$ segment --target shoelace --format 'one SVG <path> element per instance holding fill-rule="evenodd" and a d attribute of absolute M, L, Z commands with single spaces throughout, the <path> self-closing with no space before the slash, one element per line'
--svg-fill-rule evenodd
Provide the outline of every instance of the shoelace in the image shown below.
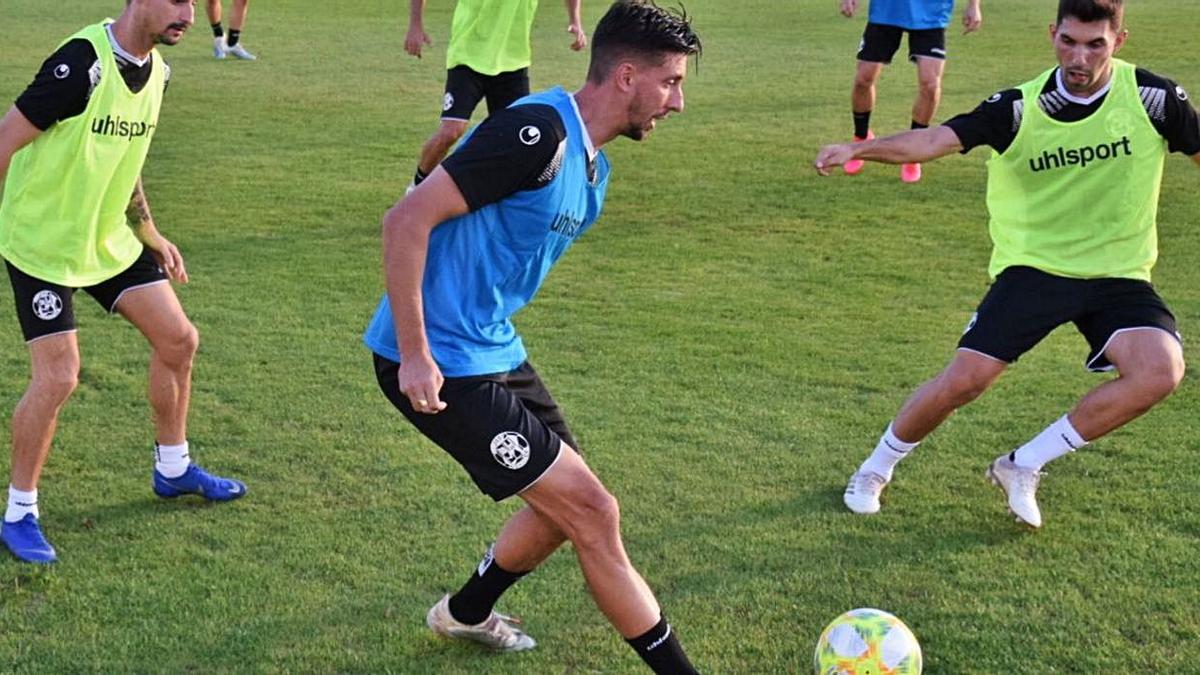
<path fill-rule="evenodd" d="M 489 633 L 500 637 L 505 646 L 510 645 L 518 639 L 523 633 L 515 626 L 521 623 L 520 619 L 506 615 L 493 611 L 492 615 L 487 623 L 486 630 Z"/>
<path fill-rule="evenodd" d="M 864 493 L 873 493 L 879 491 L 887 482 L 883 477 L 871 472 L 866 472 L 857 474 L 851 490 L 854 494 Z"/>

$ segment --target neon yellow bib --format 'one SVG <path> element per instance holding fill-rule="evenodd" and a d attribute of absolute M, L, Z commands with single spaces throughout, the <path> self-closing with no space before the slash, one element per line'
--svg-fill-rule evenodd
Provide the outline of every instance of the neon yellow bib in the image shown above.
<path fill-rule="evenodd" d="M 86 27 L 68 39 L 88 39 L 98 55 L 102 76 L 83 113 L 57 123 L 13 156 L 6 179 L 3 202 L 0 206 L 0 254 L 17 268 L 34 277 L 70 287 L 90 286 L 108 279 L 132 265 L 143 249 L 127 222 L 125 211 L 142 168 L 159 115 L 164 85 L 164 66 L 155 51 L 150 80 L 138 94 L 131 93 L 118 71 L 104 23 Z"/>
<path fill-rule="evenodd" d="M 538 2 L 534 0 L 459 0 L 453 16 L 450 41 L 447 51 L 447 68 L 464 65 L 483 75 L 492 75 L 527 68 L 531 62 L 530 33 Z"/>
<path fill-rule="evenodd" d="M 1070 278 L 1127 278 L 1148 280 L 1157 256 L 1156 217 L 1166 142 L 1152 125 L 1138 94 L 1134 65 L 1113 59 L 1112 85 L 1099 110 L 1083 120 L 1069 124 L 1051 119 L 1037 104 L 1037 98 L 1054 69 L 1021 86 L 1024 103 L 1023 119 L 1012 145 L 1002 154 L 994 153 L 988 164 L 989 174 L 987 203 L 991 218 L 990 231 L 994 246 L 989 272 L 993 278 L 1007 267 L 1021 265 Z"/>

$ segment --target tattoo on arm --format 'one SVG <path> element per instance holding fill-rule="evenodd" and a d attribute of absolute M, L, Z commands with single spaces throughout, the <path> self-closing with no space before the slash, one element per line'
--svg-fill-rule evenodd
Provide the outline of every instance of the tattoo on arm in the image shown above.
<path fill-rule="evenodd" d="M 152 221 L 149 207 L 144 192 L 141 179 L 139 178 L 134 188 L 129 205 L 126 210 L 126 214 L 129 221 L 134 228 L 138 229 L 143 225 Z"/>

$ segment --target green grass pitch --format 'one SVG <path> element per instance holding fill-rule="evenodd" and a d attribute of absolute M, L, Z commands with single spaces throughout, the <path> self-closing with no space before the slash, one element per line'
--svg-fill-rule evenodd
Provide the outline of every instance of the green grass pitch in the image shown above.
<path fill-rule="evenodd" d="M 835 0 L 688 1 L 707 49 L 686 84 L 687 110 L 665 122 L 642 145 L 619 139 L 607 148 L 614 168 L 605 214 L 550 277 L 538 299 L 517 318 L 533 359 L 566 411 L 594 469 L 621 500 L 627 548 L 659 597 L 695 663 L 709 673 L 804 673 L 823 625 L 846 609 L 870 605 L 898 614 L 919 636 L 930 673 L 1195 673 L 1200 600 L 1197 381 L 1194 375 L 1150 415 L 1051 466 L 1039 495 L 1047 525 L 1035 533 L 1016 526 L 982 472 L 992 457 L 1029 439 L 1103 378 L 1080 368 L 1087 345 L 1070 328 L 1058 331 L 1012 369 L 987 396 L 956 414 L 902 466 L 878 517 L 855 517 L 841 506 L 843 484 L 910 390 L 940 369 L 988 283 L 984 150 L 930 164 L 916 187 L 900 184 L 897 168 L 871 165 L 858 177 L 817 178 L 810 165 L 820 144 L 849 137 L 853 56 L 866 18 L 842 19 Z M 178 293 L 200 332 L 190 433 L 197 460 L 248 482 L 248 498 L 214 508 L 188 499 L 160 504 L 149 490 L 151 427 L 144 396 L 147 349 L 135 330 L 79 297 L 82 383 L 64 412 L 40 489 L 44 525 L 63 562 L 39 570 L 0 556 L 0 672 L 640 673 L 643 667 L 594 607 L 569 548 L 514 588 L 501 602 L 541 644 L 532 653 L 498 656 L 433 638 L 423 624 L 428 605 L 461 583 L 514 505 L 492 505 L 449 458 L 410 429 L 379 394 L 360 334 L 382 289 L 378 221 L 409 182 L 418 148 L 437 123 L 452 2 L 429 2 L 427 25 L 437 44 L 419 61 L 402 53 L 407 3 L 379 0 L 253 2 L 243 38 L 259 62 L 214 61 L 204 15 L 180 45 L 164 50 L 174 72 L 144 176 L 158 227 L 183 250 L 193 281 Z M 940 121 L 1050 67 L 1053 0 L 987 0 L 982 32 L 965 37 L 952 24 Z M 1155 279 L 1187 338 L 1200 324 L 1200 172 L 1177 154 L 1168 159 L 1159 219 L 1161 254 Z M 119 0 L 0 1 L 0 98 L 7 107 L 62 37 L 123 7 Z M 1128 3 L 1129 42 L 1122 56 L 1200 91 L 1200 54 L 1190 45 L 1196 15 L 1189 1 L 1143 0 Z M 587 56 L 570 52 L 562 3 L 543 0 L 535 27 L 533 88 L 582 82 Z M 28 368 L 7 282 L 0 282 L 0 408 L 6 418 L 24 390 Z M 902 58 L 885 70 L 873 125 L 880 134 L 906 129 L 916 73 Z M 584 14 L 590 31 L 607 4 L 587 0 Z"/>

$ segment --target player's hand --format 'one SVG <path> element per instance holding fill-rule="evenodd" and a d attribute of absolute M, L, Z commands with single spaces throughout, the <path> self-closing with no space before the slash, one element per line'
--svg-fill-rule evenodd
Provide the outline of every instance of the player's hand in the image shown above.
<path fill-rule="evenodd" d="M 170 280 L 186 284 L 189 280 L 181 253 L 176 246 L 164 237 L 156 234 L 143 242 Z"/>
<path fill-rule="evenodd" d="M 964 29 L 963 35 L 976 31 L 981 27 L 982 21 L 982 14 L 981 9 L 977 6 L 968 6 L 964 11 L 962 20 Z"/>
<path fill-rule="evenodd" d="M 429 354 L 413 357 L 406 356 L 402 360 L 398 376 L 400 390 L 407 398 L 415 411 L 424 414 L 435 414 L 445 409 L 448 405 L 439 399 L 439 395 L 444 379 L 440 370 Z"/>
<path fill-rule="evenodd" d="M 586 33 L 580 24 L 576 23 L 572 23 L 567 27 L 567 32 L 574 35 L 574 39 L 570 47 L 574 51 L 581 51 L 587 47 L 588 41 Z"/>
<path fill-rule="evenodd" d="M 433 42 L 420 25 L 411 25 L 406 35 L 404 48 L 407 53 L 418 58 L 422 57 L 422 45 L 432 46 Z"/>
<path fill-rule="evenodd" d="M 841 0 L 840 7 L 840 11 L 842 15 L 848 18 L 852 18 L 856 12 L 857 6 L 857 0 Z"/>
<path fill-rule="evenodd" d="M 814 162 L 814 166 L 818 174 L 824 176 L 828 176 L 832 168 L 843 165 L 854 158 L 854 147 L 850 144 L 827 145 L 820 149 Z"/>

